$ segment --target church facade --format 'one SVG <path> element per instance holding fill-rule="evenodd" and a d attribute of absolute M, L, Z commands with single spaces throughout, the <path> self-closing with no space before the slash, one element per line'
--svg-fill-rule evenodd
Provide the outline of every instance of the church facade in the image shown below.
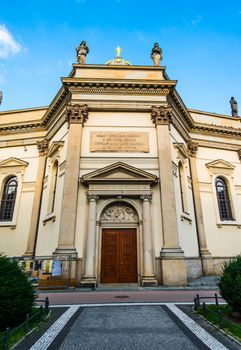
<path fill-rule="evenodd" d="M 121 59 L 119 50 L 116 58 L 105 65 L 85 64 L 86 52 L 81 46 L 79 63 L 75 64 L 68 77 L 62 78 L 62 86 L 49 106 L 29 109 L 0 112 L 0 182 L 1 196 L 0 219 L 0 250 L 11 257 L 19 257 L 29 269 L 29 262 L 33 262 L 39 278 L 47 278 L 52 282 L 66 279 L 67 270 L 70 284 L 74 286 L 94 286 L 111 283 L 137 283 L 143 286 L 165 285 L 170 286 L 186 285 L 188 280 L 204 275 L 215 275 L 219 273 L 223 262 L 241 253 L 241 136 L 240 119 L 234 109 L 233 117 L 188 109 L 176 91 L 176 80 L 170 80 L 164 67 L 160 66 L 161 52 L 152 52 L 154 66 L 135 66 Z M 46 269 L 46 261 L 52 265 Z"/>

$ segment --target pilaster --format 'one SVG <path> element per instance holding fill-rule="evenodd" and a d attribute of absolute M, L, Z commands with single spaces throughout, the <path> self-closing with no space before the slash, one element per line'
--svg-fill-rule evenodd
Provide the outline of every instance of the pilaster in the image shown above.
<path fill-rule="evenodd" d="M 91 195 L 88 194 L 89 207 L 88 214 L 88 218 L 87 241 L 86 248 L 85 269 L 85 273 L 83 278 L 81 282 L 81 286 L 84 287 L 95 287 L 96 285 L 96 280 L 95 261 L 96 239 L 96 211 L 98 196 L 96 195 L 91 194 Z"/>
<path fill-rule="evenodd" d="M 41 204 L 41 200 L 43 187 L 43 179 L 45 171 L 46 161 L 49 141 L 46 138 L 41 141 L 37 141 L 37 146 L 39 153 L 39 160 L 35 190 L 32 211 L 31 216 L 30 227 L 28 237 L 27 249 L 24 256 L 29 257 L 33 257 L 35 253 L 35 248 L 37 237 L 39 218 Z"/>
<path fill-rule="evenodd" d="M 76 256 L 75 241 L 76 214 L 77 210 L 78 183 L 79 181 L 79 170 L 81 147 L 83 125 L 88 117 L 87 105 L 80 105 L 77 104 L 73 105 L 66 106 L 66 119 L 69 129 L 65 172 L 62 204 L 60 221 L 59 242 L 54 254 L 59 255 L 69 255 Z"/>
<path fill-rule="evenodd" d="M 185 285 L 187 282 L 186 271 L 184 259 L 184 254 L 179 245 L 176 208 L 175 199 L 172 167 L 171 148 L 169 128 L 172 121 L 173 115 L 172 108 L 168 105 L 164 105 L 160 106 L 152 106 L 151 113 L 151 117 L 156 126 L 158 153 L 159 160 L 160 186 L 160 190 L 162 211 L 163 239 L 164 244 L 160 254 L 161 258 L 163 285 Z"/>
<path fill-rule="evenodd" d="M 144 268 L 142 278 L 142 286 L 155 286 L 157 285 L 157 281 L 156 277 L 154 273 L 154 258 L 153 249 L 152 232 L 151 223 L 150 202 L 153 196 L 147 194 L 141 196 L 142 201 L 143 215 L 143 264 Z"/>
<path fill-rule="evenodd" d="M 191 171 L 192 183 L 194 202 L 196 216 L 197 230 L 199 244 L 200 254 L 202 262 L 203 274 L 206 275 L 210 275 L 214 274 L 214 269 L 212 257 L 207 247 L 206 236 L 204 224 L 203 213 L 201 203 L 201 199 L 197 168 L 196 160 L 196 156 L 198 151 L 198 143 L 194 142 L 190 140 L 187 144 L 188 151 Z"/>

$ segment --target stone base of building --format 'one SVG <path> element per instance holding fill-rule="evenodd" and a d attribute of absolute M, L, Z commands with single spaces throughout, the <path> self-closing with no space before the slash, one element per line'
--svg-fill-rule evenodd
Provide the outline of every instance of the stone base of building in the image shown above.
<path fill-rule="evenodd" d="M 184 256 L 184 252 L 179 248 L 163 248 L 161 252 L 161 262 L 162 280 L 162 284 L 165 286 L 183 286 L 187 285 L 187 276 L 185 263 Z"/>
<path fill-rule="evenodd" d="M 206 253 L 201 253 L 202 267 L 203 271 L 203 275 L 215 275 L 214 265 L 212 257 L 210 253 L 208 252 Z"/>
<path fill-rule="evenodd" d="M 77 253 L 76 248 L 56 248 L 54 252 L 53 253 L 54 258 L 55 256 L 59 256 L 64 257 L 64 256 L 72 258 L 77 258 Z"/>
<path fill-rule="evenodd" d="M 151 287 L 156 286 L 158 285 L 157 280 L 155 277 L 156 276 L 143 276 L 141 282 L 142 287 Z"/>
<path fill-rule="evenodd" d="M 81 280 L 80 285 L 80 287 L 83 288 L 96 288 L 97 286 L 97 281 L 95 277 L 85 277 Z"/>

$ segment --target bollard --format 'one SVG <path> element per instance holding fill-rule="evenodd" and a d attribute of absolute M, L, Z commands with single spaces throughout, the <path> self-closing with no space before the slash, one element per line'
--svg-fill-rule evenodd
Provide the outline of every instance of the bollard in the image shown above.
<path fill-rule="evenodd" d="M 48 297 L 46 297 L 45 302 L 45 312 L 48 313 L 49 309 L 49 301 Z"/>
<path fill-rule="evenodd" d="M 8 326 L 4 332 L 3 345 L 3 350 L 8 350 L 8 341 L 9 337 L 10 329 Z"/>
<path fill-rule="evenodd" d="M 197 310 L 197 301 L 195 297 L 194 300 L 194 310 Z"/>
<path fill-rule="evenodd" d="M 220 305 L 218 303 L 218 296 L 216 292 L 215 295 L 215 302 L 216 306 Z"/>
<path fill-rule="evenodd" d="M 43 306 L 41 304 L 40 308 L 39 317 L 39 322 L 42 318 L 43 310 Z"/>
<path fill-rule="evenodd" d="M 200 306 L 200 301 L 199 294 L 197 294 L 196 298 L 197 300 L 197 304 L 199 308 Z"/>
<path fill-rule="evenodd" d="M 26 315 L 25 328 L 25 334 L 27 334 L 29 327 L 29 314 Z"/>

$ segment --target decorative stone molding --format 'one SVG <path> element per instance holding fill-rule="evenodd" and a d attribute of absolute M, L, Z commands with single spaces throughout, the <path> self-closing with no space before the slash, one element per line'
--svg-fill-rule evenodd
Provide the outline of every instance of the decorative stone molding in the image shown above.
<path fill-rule="evenodd" d="M 41 140 L 43 141 L 37 141 L 37 146 L 39 153 L 40 157 L 41 156 L 47 155 L 48 150 L 49 140 L 45 139 Z"/>
<path fill-rule="evenodd" d="M 49 148 L 48 153 L 48 157 L 53 158 L 59 157 L 59 154 L 60 150 L 64 145 L 64 141 L 54 141 Z"/>
<path fill-rule="evenodd" d="M 152 194 L 145 194 L 140 196 L 141 200 L 146 201 L 148 200 L 149 201 L 153 200 L 152 199 Z"/>
<path fill-rule="evenodd" d="M 108 206 L 103 213 L 101 217 L 101 221 L 104 222 L 137 222 L 138 220 L 138 216 L 136 212 L 132 207 L 120 202 L 121 203 L 117 203 L 114 205 Z"/>
<path fill-rule="evenodd" d="M 172 108 L 168 105 L 169 106 L 165 106 L 161 105 L 162 106 L 151 106 L 151 118 L 154 124 L 159 125 L 168 125 L 171 123 L 172 119 Z"/>
<path fill-rule="evenodd" d="M 198 149 L 199 144 L 196 142 L 194 142 L 190 140 L 190 141 L 187 142 L 188 154 L 191 157 L 196 157 L 196 156 Z"/>
<path fill-rule="evenodd" d="M 217 175 L 222 175 L 227 177 L 232 176 L 235 168 L 232 164 L 226 161 L 221 159 L 217 159 L 217 160 L 207 163 L 206 166 L 209 170 L 210 171 L 210 175 L 216 176 Z"/>
<path fill-rule="evenodd" d="M 18 175 L 19 174 L 21 178 L 23 178 L 24 172 L 29 163 L 24 161 L 23 160 L 12 157 L 9 158 L 1 162 L 0 163 L 0 177 L 4 177 L 7 175 L 14 174 Z"/>
<path fill-rule="evenodd" d="M 92 201 L 97 201 L 99 197 L 98 195 L 90 194 L 87 193 L 87 198 L 89 202 Z"/>
<path fill-rule="evenodd" d="M 238 152 L 239 159 L 241 160 L 241 149 L 240 149 L 236 152 Z"/>
<path fill-rule="evenodd" d="M 66 120 L 68 123 L 68 125 L 73 124 L 84 124 L 88 118 L 88 111 L 87 106 L 86 104 L 82 105 L 76 104 L 74 106 L 70 105 L 66 107 Z"/>
<path fill-rule="evenodd" d="M 177 153 L 178 159 L 182 161 L 183 164 L 185 161 L 188 157 L 188 152 L 187 148 L 184 143 L 173 143 L 174 147 L 177 151 Z"/>

